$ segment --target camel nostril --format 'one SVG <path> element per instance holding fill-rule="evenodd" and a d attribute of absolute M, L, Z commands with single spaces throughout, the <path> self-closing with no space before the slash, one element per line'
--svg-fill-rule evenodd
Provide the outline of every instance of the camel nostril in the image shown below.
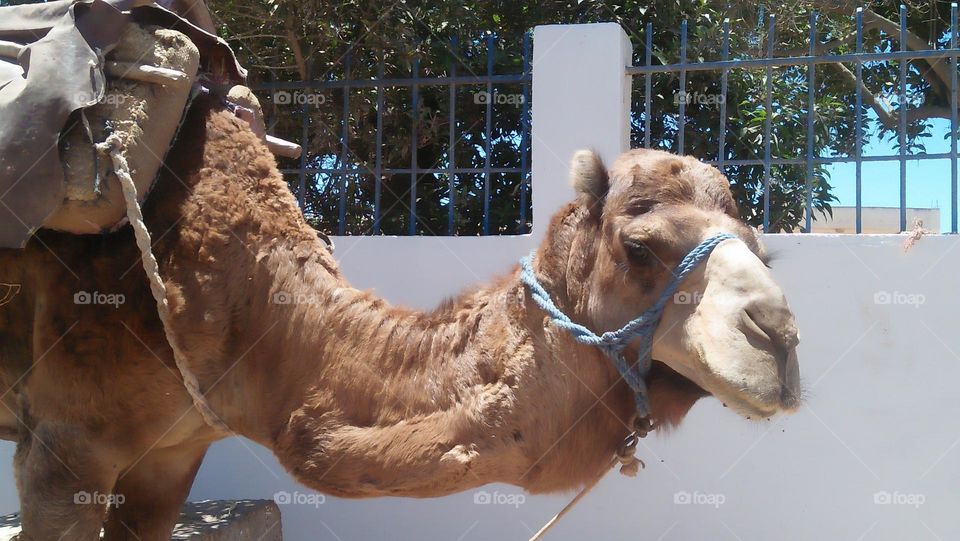
<path fill-rule="evenodd" d="M 787 352 L 784 364 L 779 375 L 781 383 L 781 395 L 780 400 L 783 407 L 788 411 L 795 411 L 799 406 L 801 402 L 801 394 L 799 365 L 797 351 L 793 348 Z"/>
<path fill-rule="evenodd" d="M 758 311 L 748 306 L 743 313 L 744 317 L 743 318 L 745 325 L 747 331 L 759 338 L 775 344 L 774 334 L 771 334 L 767 326 L 763 324 L 763 319 L 757 315 L 759 315 Z"/>
<path fill-rule="evenodd" d="M 799 335 L 791 313 L 787 309 L 777 306 L 771 307 L 760 304 L 753 304 L 745 308 L 746 320 L 748 325 L 755 333 L 768 340 L 782 353 L 787 354 L 799 344 Z"/>

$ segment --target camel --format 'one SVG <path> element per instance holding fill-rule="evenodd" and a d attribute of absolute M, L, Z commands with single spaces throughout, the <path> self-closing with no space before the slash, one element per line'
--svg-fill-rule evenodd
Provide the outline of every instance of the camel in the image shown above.
<path fill-rule="evenodd" d="M 490 284 L 464 293 L 428 313 L 398 307 L 349 285 L 323 240 L 304 220 L 269 151 L 251 129 L 213 98 L 196 99 L 144 211 L 171 306 L 171 323 L 211 409 L 232 431 L 271 449 L 292 476 L 310 488 L 339 497 L 436 497 L 495 482 L 510 483 L 536 494 L 580 488 L 606 468 L 616 446 L 632 431 L 633 394 L 608 358 L 598 348 L 578 343 L 534 304 L 517 267 Z M 18 443 L 14 463 L 22 510 L 23 540 L 99 539 L 154 541 L 167 540 L 209 444 L 228 435 L 206 424 L 185 390 L 151 297 L 130 226 L 105 236 L 76 236 L 45 230 L 35 233 L 25 250 L 0 250 L 0 282 L 18 286 L 0 308 L 0 423 L 3 437 Z M 534 272 L 557 306 L 574 320 L 598 332 L 619 328 L 653 303 L 679 260 L 703 239 L 719 232 L 731 233 L 679 286 L 692 301 L 669 301 L 654 335 L 648 397 L 653 426 L 676 426 L 697 400 L 711 394 L 738 413 L 754 419 L 797 409 L 800 403 L 796 323 L 783 294 L 770 275 L 758 234 L 741 222 L 723 174 L 693 159 L 651 150 L 633 150 L 606 168 L 597 155 L 585 150 L 574 157 L 571 175 L 578 196 L 554 216 L 534 258 Z M 80 493 L 99 496 L 76 501 Z"/>

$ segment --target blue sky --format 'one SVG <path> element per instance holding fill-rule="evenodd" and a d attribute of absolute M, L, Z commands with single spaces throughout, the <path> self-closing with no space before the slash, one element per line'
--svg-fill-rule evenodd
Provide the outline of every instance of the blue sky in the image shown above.
<path fill-rule="evenodd" d="M 940 232 L 949 232 L 951 220 L 951 163 L 949 159 L 925 160 L 907 160 L 907 207 L 931 207 L 940 208 Z M 862 205 L 899 208 L 899 160 L 879 162 L 864 162 L 862 166 Z M 855 182 L 855 163 L 830 165 L 832 191 L 839 199 L 838 206 L 854 206 L 856 201 Z M 936 119 L 930 121 L 930 137 L 924 139 L 927 153 L 945 153 L 950 151 L 950 140 L 943 137 L 950 132 L 950 120 Z M 881 140 L 874 137 L 864 141 L 863 156 L 897 154 L 896 141 Z M 871 110 L 867 115 L 876 118 Z"/>

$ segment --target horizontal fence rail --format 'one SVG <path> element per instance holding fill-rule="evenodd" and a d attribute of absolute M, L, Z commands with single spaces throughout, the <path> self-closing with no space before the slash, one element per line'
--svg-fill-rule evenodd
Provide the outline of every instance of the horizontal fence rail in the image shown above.
<path fill-rule="evenodd" d="M 771 13 L 767 19 L 765 56 L 758 58 L 730 59 L 730 20 L 723 22 L 721 60 L 689 62 L 687 58 L 687 21 L 681 22 L 679 62 L 671 64 L 653 64 L 653 25 L 648 23 L 645 29 L 644 64 L 626 67 L 628 76 L 643 77 L 643 147 L 651 148 L 651 119 L 656 112 L 652 110 L 652 77 L 657 74 L 675 74 L 679 81 L 679 96 L 687 96 L 687 74 L 698 72 L 720 72 L 720 81 L 718 158 L 703 160 L 721 168 L 736 166 L 763 166 L 763 230 L 770 229 L 770 193 L 771 167 L 785 165 L 806 165 L 804 232 L 811 231 L 814 210 L 812 199 L 815 164 L 855 163 L 856 233 L 862 233 L 862 162 L 899 161 L 899 224 L 901 232 L 907 230 L 907 160 L 949 159 L 951 171 L 951 233 L 958 232 L 957 58 L 958 8 L 953 2 L 950 14 L 949 49 L 907 50 L 907 13 L 905 5 L 899 7 L 899 50 L 864 52 L 863 47 L 864 26 L 861 7 L 854 14 L 856 38 L 854 53 L 818 53 L 817 48 L 828 44 L 819 42 L 817 29 L 818 13 L 812 12 L 809 18 L 808 55 L 777 56 L 775 18 Z M 907 153 L 907 118 L 909 106 L 907 95 L 907 73 L 912 60 L 948 61 L 950 69 L 950 152 Z M 814 151 L 814 125 L 817 114 L 815 96 L 817 65 L 847 63 L 855 65 L 855 146 L 851 156 L 817 156 Z M 873 62 L 898 62 L 899 70 L 896 137 L 899 149 L 897 154 L 863 156 L 863 66 Z M 750 158 L 727 157 L 728 149 L 726 145 L 728 81 L 730 71 L 736 69 L 765 69 L 764 116 L 761 156 Z M 804 156 L 773 157 L 771 148 L 772 132 L 771 121 L 775 113 L 772 101 L 772 69 L 806 66 L 807 103 L 806 120 L 806 152 Z M 685 152 L 686 99 L 678 102 L 676 149 L 681 153 Z"/>
<path fill-rule="evenodd" d="M 699 71 L 712 71 L 735 68 L 753 68 L 803 66 L 811 63 L 818 64 L 850 62 L 865 62 L 899 60 L 932 59 L 949 59 L 956 55 L 956 51 L 946 50 L 930 50 L 928 51 L 903 51 L 884 53 L 855 53 L 782 57 L 743 59 L 694 63 L 681 63 L 665 65 L 633 66 L 627 67 L 627 74 L 632 75 L 642 75 L 650 73 L 685 73 Z"/>
<path fill-rule="evenodd" d="M 353 48 L 344 55 L 344 77 L 340 79 L 260 83 L 252 86 L 255 92 L 276 95 L 281 92 L 338 90 L 342 92 L 339 143 L 341 148 L 334 167 L 317 167 L 310 163 L 318 157 L 310 155 L 310 103 L 302 104 L 300 143 L 304 150 L 298 167 L 280 169 L 284 175 L 297 175 L 296 193 L 302 210 L 306 208 L 307 182 L 312 175 L 328 175 L 337 183 L 339 197 L 336 235 L 347 235 L 347 185 L 351 176 L 368 175 L 374 177 L 373 210 L 373 227 L 362 234 L 382 234 L 384 176 L 409 175 L 409 195 L 406 205 L 408 235 L 418 235 L 418 183 L 425 176 L 445 175 L 448 185 L 446 232 L 426 231 L 426 235 L 458 235 L 456 210 L 459 203 L 455 197 L 458 180 L 463 175 L 482 175 L 482 235 L 499 234 L 525 234 L 529 231 L 530 181 L 530 87 L 532 82 L 530 34 L 524 36 L 522 47 L 522 69 L 520 73 L 494 74 L 495 35 L 489 34 L 484 39 L 486 67 L 485 73 L 458 74 L 456 61 L 450 61 L 447 74 L 422 76 L 419 58 L 413 61 L 410 77 L 385 77 L 382 60 L 377 76 L 372 78 L 355 78 L 350 76 Z M 446 121 L 449 126 L 446 163 L 423 166 L 417 162 L 418 146 L 417 130 L 420 107 L 420 90 L 428 87 L 448 89 L 448 108 Z M 493 109 L 497 85 L 520 85 L 520 126 L 507 126 L 518 134 L 519 159 L 517 165 L 494 166 L 491 161 L 494 114 Z M 482 149 L 476 150 L 483 160 L 483 167 L 463 167 L 456 164 L 455 155 L 462 136 L 458 132 L 457 89 L 470 86 L 479 87 L 486 92 Z M 408 166 L 403 167 L 387 167 L 383 160 L 385 91 L 398 88 L 409 89 L 410 97 L 408 104 L 411 131 Z M 376 91 L 376 105 L 375 154 L 373 163 L 362 163 L 352 159 L 349 140 L 350 94 L 351 89 L 371 89 Z M 518 175 L 520 184 L 515 187 L 519 197 L 518 214 L 510 221 L 516 223 L 515 228 L 503 223 L 495 223 L 491 213 L 492 175 Z M 458 42 L 455 38 L 448 45 L 455 58 Z"/>

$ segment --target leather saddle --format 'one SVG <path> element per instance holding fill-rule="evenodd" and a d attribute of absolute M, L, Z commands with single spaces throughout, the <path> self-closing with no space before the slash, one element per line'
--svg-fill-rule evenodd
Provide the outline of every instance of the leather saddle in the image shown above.
<path fill-rule="evenodd" d="M 200 91 L 216 87 L 223 96 L 244 94 L 244 110 L 260 108 L 250 93 L 237 92 L 247 77 L 227 43 L 215 35 L 209 13 L 201 0 L 160 0 L 163 5 L 147 0 L 62 0 L 53 2 L 0 8 L 0 248 L 22 248 L 35 229 L 50 228 L 77 234 L 105 233 L 125 223 L 125 210 L 119 182 L 113 175 L 109 158 L 98 152 L 96 145 L 118 134 L 141 200 L 149 192 L 191 99 Z"/>

